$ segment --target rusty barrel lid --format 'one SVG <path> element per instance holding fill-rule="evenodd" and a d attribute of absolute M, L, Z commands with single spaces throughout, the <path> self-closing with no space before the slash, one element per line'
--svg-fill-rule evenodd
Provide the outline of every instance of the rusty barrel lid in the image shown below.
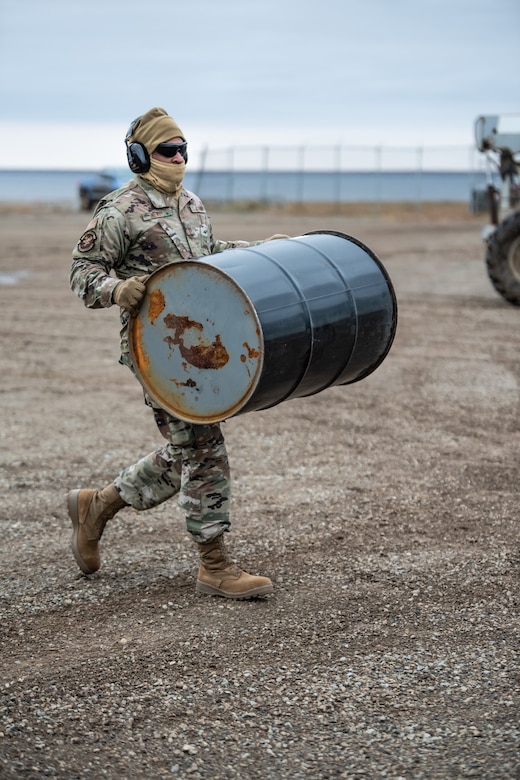
<path fill-rule="evenodd" d="M 230 276 L 220 269 L 198 259 L 168 264 L 156 270 L 148 279 L 146 295 L 138 315 L 129 322 L 129 343 L 134 367 L 141 383 L 152 398 L 175 417 L 194 423 L 207 423 L 224 420 L 237 412 L 253 394 L 262 372 L 264 349 L 262 330 L 256 311 L 247 294 Z"/>

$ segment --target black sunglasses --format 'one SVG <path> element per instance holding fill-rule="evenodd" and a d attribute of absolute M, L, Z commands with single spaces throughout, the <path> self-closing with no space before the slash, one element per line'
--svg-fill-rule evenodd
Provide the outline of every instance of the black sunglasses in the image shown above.
<path fill-rule="evenodd" d="M 155 150 L 158 154 L 168 158 L 174 158 L 179 152 L 184 158 L 187 151 L 187 142 L 182 142 L 184 143 L 178 144 L 162 143 L 157 146 Z"/>

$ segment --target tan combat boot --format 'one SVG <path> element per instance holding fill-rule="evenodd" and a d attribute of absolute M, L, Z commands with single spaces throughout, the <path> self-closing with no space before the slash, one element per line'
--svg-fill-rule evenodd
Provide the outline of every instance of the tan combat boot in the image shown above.
<path fill-rule="evenodd" d="M 201 563 L 196 584 L 196 590 L 202 593 L 221 596 L 234 599 L 246 599 L 271 593 L 273 589 L 273 585 L 270 579 L 266 577 L 251 575 L 239 569 L 231 560 L 225 546 L 223 534 L 207 543 L 198 543 Z"/>
<path fill-rule="evenodd" d="M 113 483 L 102 490 L 85 489 L 70 491 L 67 497 L 68 512 L 72 521 L 73 531 L 71 546 L 75 559 L 83 573 L 92 574 L 100 568 L 99 542 L 106 524 L 120 509 L 128 505 L 122 499 Z"/>

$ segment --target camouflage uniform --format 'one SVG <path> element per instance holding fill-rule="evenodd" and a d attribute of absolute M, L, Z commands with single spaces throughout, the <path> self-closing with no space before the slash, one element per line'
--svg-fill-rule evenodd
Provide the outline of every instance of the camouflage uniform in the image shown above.
<path fill-rule="evenodd" d="M 157 190 L 141 177 L 137 177 L 101 201 L 91 221 L 74 249 L 70 278 L 71 287 L 89 309 L 113 306 L 112 293 L 119 280 L 148 274 L 167 263 L 213 254 L 234 247 L 251 246 L 247 241 L 227 242 L 214 240 L 210 220 L 198 196 L 182 188 L 178 201 Z M 114 482 L 123 500 L 137 510 L 149 509 L 179 493 L 179 505 L 186 511 L 187 528 L 196 542 L 207 542 L 229 528 L 230 474 L 224 439 L 219 424 L 201 425 L 181 421 L 162 409 L 145 392 L 145 402 L 152 408 L 157 428 L 168 442 L 121 472 Z M 121 308 L 121 362 L 133 370 L 127 335 L 128 313 Z"/>

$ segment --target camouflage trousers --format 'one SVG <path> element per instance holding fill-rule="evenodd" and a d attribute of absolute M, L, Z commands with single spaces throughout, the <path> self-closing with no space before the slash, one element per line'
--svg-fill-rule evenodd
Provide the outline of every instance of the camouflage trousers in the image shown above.
<path fill-rule="evenodd" d="M 177 419 L 158 406 L 145 393 L 145 402 L 152 408 L 158 430 L 168 442 L 121 472 L 114 482 L 123 500 L 137 510 L 149 509 L 178 494 L 178 503 L 185 512 L 187 529 L 197 543 L 208 541 L 229 529 L 230 475 L 227 454 L 223 435 L 219 424 L 193 424 Z"/>

